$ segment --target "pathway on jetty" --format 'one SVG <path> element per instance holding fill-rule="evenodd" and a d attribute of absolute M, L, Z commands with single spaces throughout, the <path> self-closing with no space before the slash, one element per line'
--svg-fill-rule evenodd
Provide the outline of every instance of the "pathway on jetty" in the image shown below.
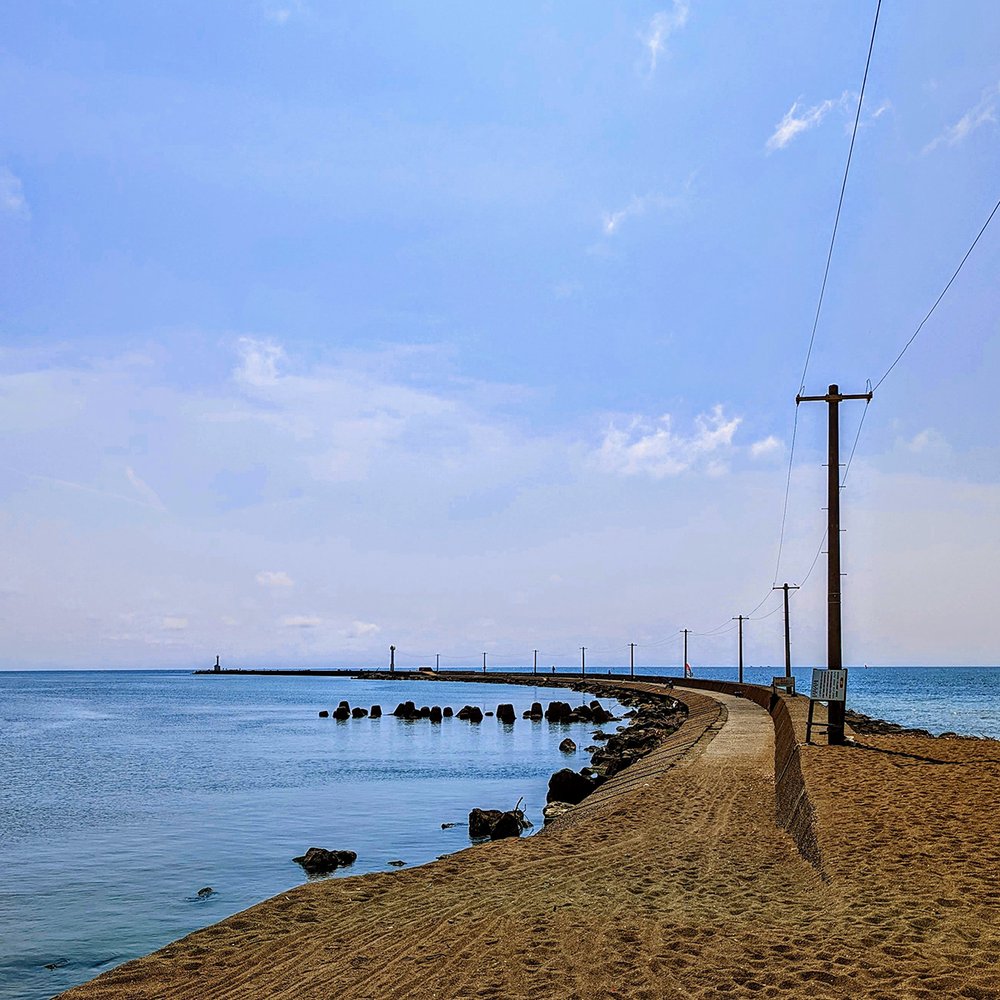
<path fill-rule="evenodd" d="M 661 998 L 781 996 L 896 998 L 946 995 L 982 1000 L 995 995 L 1000 979 L 988 956 L 995 953 L 996 933 L 957 917 L 940 896 L 943 925 L 915 922 L 905 887 L 877 883 L 877 845 L 865 844 L 870 892 L 852 879 L 851 844 L 833 859 L 836 877 L 826 883 L 774 820 L 774 730 L 767 712 L 744 699 L 677 692 L 691 705 L 691 719 L 662 746 L 604 787 L 538 837 L 480 845 L 423 868 L 304 885 L 65 994 L 74 1000 L 122 998 L 403 998 Z M 857 749 L 810 750 L 829 781 L 857 779 L 867 765 Z M 992 749 L 985 760 L 996 793 L 1000 750 Z M 891 780 L 893 763 L 878 757 L 869 773 Z M 977 922 L 995 915 L 1000 892 L 974 915 Z M 980 752 L 953 741 L 950 752 L 959 757 Z M 847 841 L 839 834 L 821 841 L 839 850 Z M 891 796 L 887 786 L 865 790 L 883 801 Z"/>

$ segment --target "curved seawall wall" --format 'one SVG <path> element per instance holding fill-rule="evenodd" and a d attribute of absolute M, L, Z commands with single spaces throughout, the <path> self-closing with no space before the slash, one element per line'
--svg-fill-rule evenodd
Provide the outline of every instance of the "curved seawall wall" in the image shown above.
<path fill-rule="evenodd" d="M 792 836 L 801 855 L 822 873 L 822 862 L 814 824 L 815 812 L 809 797 L 801 766 L 799 747 L 794 723 L 787 702 L 787 696 L 774 694 L 769 687 L 690 678 L 675 681 L 677 688 L 689 688 L 742 696 L 764 708 L 771 715 L 775 734 L 775 794 L 777 823 Z"/>

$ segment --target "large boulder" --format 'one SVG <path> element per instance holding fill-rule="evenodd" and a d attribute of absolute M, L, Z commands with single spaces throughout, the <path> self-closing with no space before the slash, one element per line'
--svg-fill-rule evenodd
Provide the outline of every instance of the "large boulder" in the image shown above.
<path fill-rule="evenodd" d="M 329 713 L 327 710 L 323 710 L 319 712 L 319 717 L 322 718 L 327 718 L 329 717 Z"/>
<path fill-rule="evenodd" d="M 474 723 L 481 723 L 483 719 L 483 712 L 479 707 L 475 706 L 465 705 L 457 714 L 457 718 L 461 720 L 468 721 Z"/>
<path fill-rule="evenodd" d="M 567 703 L 560 701 L 551 701 L 545 712 L 545 717 L 547 721 L 558 723 L 567 721 L 572 712 L 571 706 Z"/>
<path fill-rule="evenodd" d="M 574 753 L 577 749 L 576 743 L 571 739 L 567 737 L 559 743 L 559 750 L 565 753 Z"/>
<path fill-rule="evenodd" d="M 504 723 L 511 724 L 515 722 L 516 717 L 514 708 L 512 704 L 499 704 L 495 713 L 498 720 Z"/>
<path fill-rule="evenodd" d="M 323 874 L 334 870 L 339 867 L 351 865 L 357 858 L 356 852 L 343 850 L 339 851 L 332 851 L 322 848 L 310 847 L 304 855 L 294 858 L 294 862 L 300 864 L 308 874 Z"/>
<path fill-rule="evenodd" d="M 376 704 L 371 707 L 370 713 L 370 717 L 373 719 L 380 718 L 382 715 L 382 711 L 381 706 Z"/>
<path fill-rule="evenodd" d="M 351 715 L 350 707 L 345 703 L 341 703 L 333 713 L 333 718 L 337 720 L 342 721 L 349 719 Z"/>
<path fill-rule="evenodd" d="M 453 709 L 450 707 L 445 707 L 443 710 L 443 716 L 449 718 L 453 716 Z"/>
<path fill-rule="evenodd" d="M 481 839 L 491 836 L 494 826 L 503 814 L 501 810 L 486 810 L 475 808 L 469 813 L 469 836 L 473 839 Z"/>
<path fill-rule="evenodd" d="M 429 717 L 429 721 L 432 723 L 440 723 L 443 717 L 441 708 L 438 706 L 434 706 L 430 708 Z"/>
<path fill-rule="evenodd" d="M 533 702 L 527 716 L 533 720 L 540 720 L 543 716 L 543 709 L 540 702 Z"/>
<path fill-rule="evenodd" d="M 352 718 L 357 719 L 364 718 L 368 716 L 368 711 L 361 707 L 355 707 L 351 712 Z"/>
<path fill-rule="evenodd" d="M 550 778 L 546 801 L 550 802 L 557 801 L 573 804 L 579 803 L 596 789 L 597 784 L 595 780 L 568 768 L 564 768 L 554 773 Z"/>
<path fill-rule="evenodd" d="M 503 839 L 513 837 L 520 837 L 522 831 L 525 827 L 524 817 L 521 810 L 511 810 L 502 813 L 494 825 L 490 833 L 491 840 Z"/>

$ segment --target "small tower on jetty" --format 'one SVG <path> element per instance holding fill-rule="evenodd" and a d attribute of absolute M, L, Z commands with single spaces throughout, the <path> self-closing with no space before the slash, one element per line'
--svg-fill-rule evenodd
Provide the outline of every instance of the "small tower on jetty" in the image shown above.
<path fill-rule="evenodd" d="M 220 658 L 218 654 L 213 669 L 215 673 L 221 672 Z"/>
<path fill-rule="evenodd" d="M 395 668 L 395 664 L 394 660 L 396 647 L 392 644 L 390 647 L 390 665 L 389 667 L 390 673 L 394 673 Z"/>

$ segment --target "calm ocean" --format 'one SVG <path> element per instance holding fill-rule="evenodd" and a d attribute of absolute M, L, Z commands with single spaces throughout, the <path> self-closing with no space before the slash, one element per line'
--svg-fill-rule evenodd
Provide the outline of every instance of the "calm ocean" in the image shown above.
<path fill-rule="evenodd" d="M 528 815 L 539 828 L 548 776 L 561 765 L 583 766 L 591 726 L 567 727 L 582 750 L 569 759 L 557 750 L 567 728 L 520 721 L 509 729 L 488 718 L 479 727 L 449 719 L 440 725 L 401 722 L 389 716 L 341 723 L 316 717 L 320 708 L 333 709 L 340 699 L 390 712 L 399 701 L 492 709 L 501 701 L 513 701 L 519 715 L 531 702 L 579 696 L 542 689 L 476 684 L 445 685 L 299 677 L 196 677 L 184 671 L 0 673 L 0 996 L 8 1000 L 40 1000 L 303 881 L 303 873 L 290 859 L 312 845 L 357 851 L 358 862 L 342 874 L 384 870 L 393 858 L 415 865 L 468 846 L 466 817 L 472 807 L 512 807 L 523 795 Z M 1000 736 L 1000 670 L 989 668 L 873 668 L 851 671 L 849 706 L 909 726 Z M 769 681 L 772 668 L 747 668 L 746 681 Z M 705 669 L 697 676 L 735 679 L 734 669 Z M 216 889 L 206 900 L 196 896 L 205 885 Z M 807 671 L 799 671 L 799 690 L 807 689 Z"/>

